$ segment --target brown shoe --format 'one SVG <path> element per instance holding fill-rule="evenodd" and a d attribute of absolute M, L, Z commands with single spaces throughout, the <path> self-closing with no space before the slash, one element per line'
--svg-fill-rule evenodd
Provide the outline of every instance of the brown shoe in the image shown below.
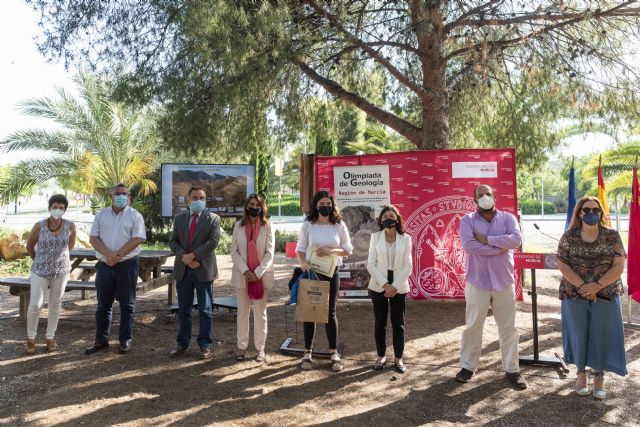
<path fill-rule="evenodd" d="M 36 348 L 35 339 L 27 339 L 26 346 L 26 354 L 28 355 L 32 355 L 36 353 Z"/>
<path fill-rule="evenodd" d="M 46 342 L 46 349 L 49 353 L 58 351 L 58 346 L 55 340 L 51 339 L 47 339 Z"/>
<path fill-rule="evenodd" d="M 176 347 L 170 351 L 169 356 L 171 358 L 176 358 L 183 355 L 185 352 L 185 350 L 184 349 L 180 347 Z"/>
<path fill-rule="evenodd" d="M 199 357 L 201 359 L 209 359 L 211 356 L 211 350 L 208 348 L 202 347 L 200 348 Z"/>

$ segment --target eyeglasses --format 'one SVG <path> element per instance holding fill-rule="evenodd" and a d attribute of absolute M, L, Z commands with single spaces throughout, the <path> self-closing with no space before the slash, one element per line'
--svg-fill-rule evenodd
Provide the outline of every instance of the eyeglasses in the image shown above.
<path fill-rule="evenodd" d="M 584 207 L 581 209 L 582 213 L 587 214 L 594 213 L 599 215 L 603 211 L 599 208 L 592 208 Z"/>

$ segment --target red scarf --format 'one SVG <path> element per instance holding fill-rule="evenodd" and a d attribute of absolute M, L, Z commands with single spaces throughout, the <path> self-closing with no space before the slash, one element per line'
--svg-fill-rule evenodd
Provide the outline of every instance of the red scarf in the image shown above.
<path fill-rule="evenodd" d="M 255 227 L 252 227 L 250 221 L 247 220 L 245 224 L 245 233 L 247 241 L 247 266 L 250 271 L 255 272 L 255 270 L 260 264 L 257 247 L 257 239 L 260 231 L 261 221 L 258 216 Z M 264 295 L 264 290 L 262 280 L 261 278 L 257 281 L 247 283 L 247 288 L 250 299 L 262 299 Z"/>

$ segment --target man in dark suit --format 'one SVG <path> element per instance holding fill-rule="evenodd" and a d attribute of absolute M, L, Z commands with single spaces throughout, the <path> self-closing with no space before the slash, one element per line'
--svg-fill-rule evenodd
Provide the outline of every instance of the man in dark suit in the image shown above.
<path fill-rule="evenodd" d="M 188 349 L 190 343 L 192 327 L 192 310 L 194 291 L 197 295 L 200 323 L 197 341 L 200 348 L 199 358 L 206 359 L 211 356 L 212 338 L 212 283 L 217 277 L 217 265 L 214 251 L 220 238 L 220 217 L 206 210 L 206 193 L 201 187 L 192 187 L 189 191 L 188 195 L 190 203 L 188 211 L 176 216 L 174 226 L 169 244 L 172 251 L 175 255 L 174 276 L 177 282 L 177 290 L 179 310 L 179 325 L 176 348 L 171 351 L 169 356 L 173 358 L 180 356 Z"/>

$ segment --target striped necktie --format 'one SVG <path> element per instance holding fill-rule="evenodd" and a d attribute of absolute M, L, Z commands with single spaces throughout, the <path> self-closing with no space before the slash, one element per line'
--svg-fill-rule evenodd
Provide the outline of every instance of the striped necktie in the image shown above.
<path fill-rule="evenodd" d="M 198 222 L 198 215 L 199 214 L 195 213 L 190 216 L 192 217 L 189 229 L 188 240 L 188 252 L 192 251 L 191 250 L 191 247 L 197 226 Z"/>

